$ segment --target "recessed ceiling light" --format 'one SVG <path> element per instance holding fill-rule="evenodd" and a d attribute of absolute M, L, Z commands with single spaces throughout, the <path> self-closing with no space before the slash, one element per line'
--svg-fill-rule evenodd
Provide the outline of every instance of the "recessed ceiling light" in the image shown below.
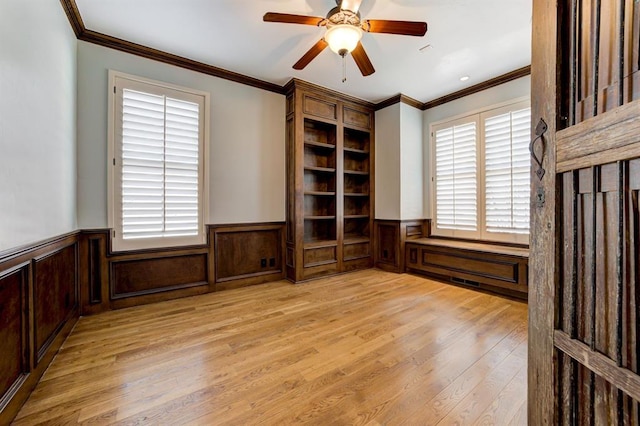
<path fill-rule="evenodd" d="M 464 81 L 462 82 L 469 80 L 470 77 L 466 75 L 461 77 L 460 76 L 460 81 Z"/>

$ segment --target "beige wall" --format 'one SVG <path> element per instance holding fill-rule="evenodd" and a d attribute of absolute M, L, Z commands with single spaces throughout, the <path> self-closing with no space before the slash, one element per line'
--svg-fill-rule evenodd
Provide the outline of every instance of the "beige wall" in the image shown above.
<path fill-rule="evenodd" d="M 0 5 L 0 251 L 35 242 L 76 230 L 76 49 L 77 42 L 66 16 L 59 2 L 46 0 L 1 0 Z"/>
<path fill-rule="evenodd" d="M 281 95 L 83 42 L 78 42 L 78 219 L 80 228 L 103 228 L 107 226 L 107 115 L 108 69 L 209 92 L 211 96 L 210 135 L 210 149 L 209 216 L 205 222 L 210 224 L 285 221 L 285 97 Z"/>
<path fill-rule="evenodd" d="M 400 166 L 400 104 L 398 103 L 376 112 L 375 119 L 375 218 L 393 220 L 400 218 L 401 197 L 400 184 L 401 175 Z"/>
<path fill-rule="evenodd" d="M 424 217 L 423 203 L 423 146 L 422 111 L 403 103 L 398 103 L 376 112 L 376 207 L 375 214 L 377 219 L 398 220 L 420 219 Z"/>

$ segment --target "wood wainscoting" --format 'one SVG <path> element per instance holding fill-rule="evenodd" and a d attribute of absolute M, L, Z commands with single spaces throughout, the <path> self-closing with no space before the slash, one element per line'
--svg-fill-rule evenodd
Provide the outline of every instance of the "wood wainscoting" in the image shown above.
<path fill-rule="evenodd" d="M 209 252 L 209 244 L 198 246 L 122 252 L 112 252 L 108 229 L 82 231 L 80 239 L 80 269 L 81 311 L 84 316 L 110 310 L 207 293 L 215 290 Z"/>
<path fill-rule="evenodd" d="M 12 420 L 39 380 L 81 314 L 90 315 L 110 310 L 207 293 L 215 291 L 278 280 L 284 278 L 283 261 L 285 223 L 252 224 L 208 226 L 208 243 L 202 246 L 115 253 L 111 249 L 108 229 L 77 231 L 31 245 L 0 253 L 0 378 L 0 424 L 7 424 Z"/>
<path fill-rule="evenodd" d="M 209 225 L 207 230 L 208 240 L 205 245 L 199 246 L 123 252 L 113 252 L 110 246 L 109 229 L 82 231 L 80 239 L 80 278 L 82 315 L 86 315 L 126 307 L 189 296 L 283 279 L 284 223 L 253 223 L 234 225 Z"/>
<path fill-rule="evenodd" d="M 215 280 L 216 290 L 222 290 L 284 279 L 283 257 L 285 244 L 284 233 L 285 227 L 284 223 L 266 223 L 264 224 L 218 225 L 210 227 L 210 240 L 213 245 L 212 255 L 215 263 Z"/>
<path fill-rule="evenodd" d="M 382 220 L 376 219 L 374 225 L 374 254 L 375 266 L 380 269 L 392 272 L 401 273 L 405 272 L 405 241 L 430 235 L 430 219 L 416 220 Z"/>
<path fill-rule="evenodd" d="M 406 268 L 408 272 L 424 274 L 460 285 L 468 286 L 523 299 L 527 299 L 528 287 L 528 248 L 505 245 L 435 238 L 418 238 L 406 243 Z"/>
<path fill-rule="evenodd" d="M 77 320 L 79 313 L 79 290 L 78 231 L 28 246 L 0 253 L 0 349 L 0 424 L 7 424 L 12 420 L 39 380 Z"/>

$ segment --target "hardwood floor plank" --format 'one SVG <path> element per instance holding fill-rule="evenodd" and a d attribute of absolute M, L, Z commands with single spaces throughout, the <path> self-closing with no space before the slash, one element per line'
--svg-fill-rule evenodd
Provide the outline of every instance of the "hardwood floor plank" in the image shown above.
<path fill-rule="evenodd" d="M 120 310 L 81 319 L 15 420 L 16 425 L 57 424 L 268 424 L 358 424 L 362 425 L 483 423 L 516 424 L 526 415 L 526 381 L 521 379 L 526 369 L 526 304 L 433 281 L 422 277 L 367 270 L 295 285 L 283 281 Z"/>

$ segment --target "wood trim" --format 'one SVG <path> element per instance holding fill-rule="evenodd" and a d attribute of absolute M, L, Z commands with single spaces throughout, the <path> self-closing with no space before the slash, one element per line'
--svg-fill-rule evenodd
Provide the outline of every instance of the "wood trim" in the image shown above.
<path fill-rule="evenodd" d="M 280 94 L 284 94 L 283 87 L 276 84 L 217 67 L 159 50 L 94 31 L 86 28 L 81 16 L 75 0 L 59 0 L 67 16 L 76 36 L 79 40 L 109 48 L 164 63 L 250 86 Z"/>
<path fill-rule="evenodd" d="M 77 6 L 75 0 L 59 0 L 69 20 L 71 26 L 78 39 L 85 30 L 85 26 Z"/>
<path fill-rule="evenodd" d="M 149 59 L 194 71 L 272 92 L 280 94 L 284 93 L 281 86 L 262 80 L 244 75 L 166 52 L 104 34 L 91 30 L 85 29 L 78 38 L 79 40 L 102 46 Z"/>
<path fill-rule="evenodd" d="M 589 346 L 575 339 L 571 339 L 568 334 L 560 330 L 555 330 L 554 337 L 554 346 L 586 367 L 597 375 L 602 377 L 610 383 L 616 383 L 618 388 L 636 400 L 640 400 L 640 377 L 636 374 L 624 368 L 617 366 L 615 362 L 606 356 L 596 351 L 592 351 Z"/>
<path fill-rule="evenodd" d="M 73 231 L 71 232 L 56 236 L 31 244 L 27 244 L 0 252 L 0 269 L 3 269 L 1 264 L 12 262 L 19 263 L 24 259 L 42 255 L 48 252 L 48 248 L 53 245 L 60 243 L 64 245 L 66 241 L 72 241 L 79 236 L 80 231 Z"/>
<path fill-rule="evenodd" d="M 312 83 L 297 78 L 293 78 L 282 87 L 282 93 L 286 94 L 290 94 L 296 89 L 318 93 L 327 99 L 336 98 L 340 98 L 338 100 L 350 102 L 369 109 L 375 109 L 376 104 L 353 96 L 349 95 Z M 331 100 L 335 103 L 335 99 Z"/>
<path fill-rule="evenodd" d="M 627 158 L 640 156 L 640 135 L 629 130 L 633 128 L 629 123 L 635 122 L 640 114 L 640 101 L 634 101 L 622 106 L 557 132 L 556 148 L 558 165 L 557 172 L 563 172 L 613 162 Z"/>
<path fill-rule="evenodd" d="M 403 94 L 399 94 L 394 96 L 380 102 L 375 105 L 375 110 L 377 111 L 398 103 L 404 103 L 417 109 L 425 110 L 423 107 L 424 103 L 415 99 L 410 97 Z"/>
<path fill-rule="evenodd" d="M 444 104 L 482 91 L 520 78 L 531 74 L 531 66 L 529 65 L 499 76 L 481 83 L 444 96 L 424 103 L 422 105 L 422 110 L 430 109 Z"/>

